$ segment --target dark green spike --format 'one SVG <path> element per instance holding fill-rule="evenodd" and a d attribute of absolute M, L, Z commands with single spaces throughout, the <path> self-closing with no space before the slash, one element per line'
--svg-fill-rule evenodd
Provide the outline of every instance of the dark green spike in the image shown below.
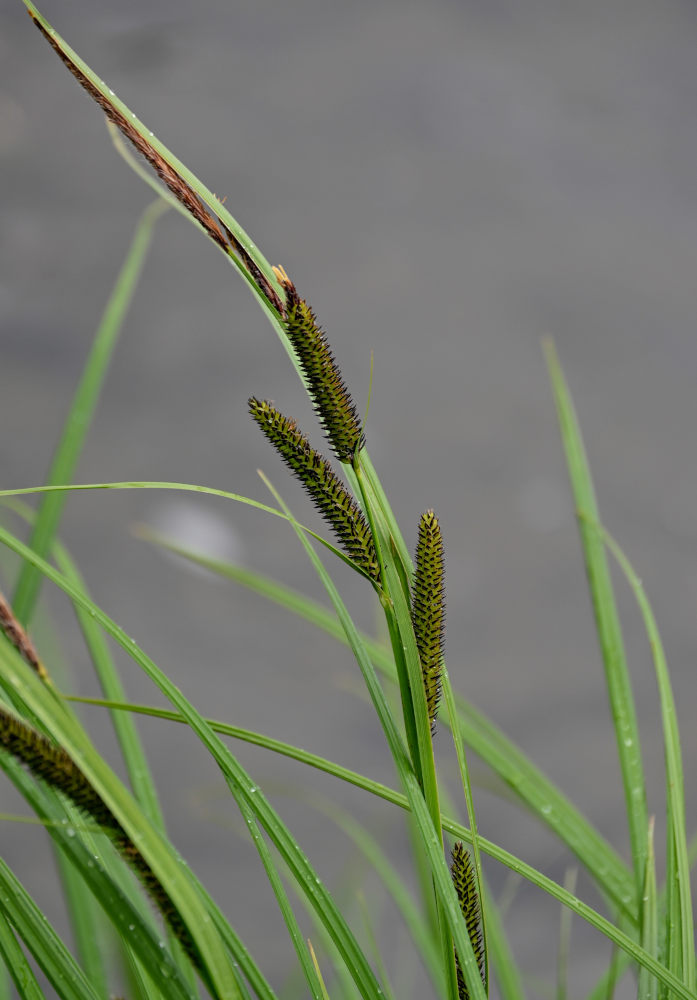
<path fill-rule="evenodd" d="M 435 731 L 435 722 L 442 690 L 441 684 L 445 623 L 444 554 L 441 529 L 437 518 L 431 509 L 421 515 L 415 561 L 415 571 L 412 589 L 412 622 L 421 664 L 424 687 L 432 735 Z"/>

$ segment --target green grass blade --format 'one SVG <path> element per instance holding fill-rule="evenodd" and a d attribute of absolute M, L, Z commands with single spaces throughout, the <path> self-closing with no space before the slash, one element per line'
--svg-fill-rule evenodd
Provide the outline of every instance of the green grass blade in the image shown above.
<path fill-rule="evenodd" d="M 69 482 L 72 478 L 88 432 L 112 354 L 142 271 L 156 221 L 167 207 L 161 200 L 148 206 L 140 219 L 132 242 L 98 328 L 55 453 L 48 476 L 48 485 Z M 65 499 L 62 493 L 46 494 L 42 501 L 31 536 L 30 545 L 42 558 L 48 554 L 59 523 Z M 13 600 L 13 610 L 18 619 L 27 625 L 32 617 L 38 597 L 42 576 L 31 564 L 23 563 Z"/>
<path fill-rule="evenodd" d="M 657 958 L 659 954 L 658 937 L 658 913 L 653 835 L 653 818 L 650 822 L 648 835 L 649 853 L 648 852 L 644 893 L 644 901 L 645 917 L 641 942 L 642 946 L 648 953 Z M 645 968 L 640 968 L 637 992 L 637 1000 L 658 1000 L 658 984 L 654 977 L 649 976 Z"/>
<path fill-rule="evenodd" d="M 96 903 L 76 869 L 68 863 L 64 855 L 59 854 L 57 859 L 59 863 L 59 871 L 64 899 L 70 918 L 71 929 L 74 937 L 76 953 L 88 980 L 99 996 L 106 1000 L 109 995 L 102 943 L 99 932 L 101 928 Z"/>
<path fill-rule="evenodd" d="M 325 1000 L 323 986 L 318 975 L 289 901 L 280 876 L 275 866 L 269 849 L 257 824 L 252 811 L 243 800 L 239 800 L 239 806 L 253 842 L 258 852 L 290 937 L 311 994 L 315 1000 Z"/>
<path fill-rule="evenodd" d="M 238 502 L 287 520 L 285 513 L 253 499 L 226 491 L 197 485 L 171 482 L 139 481 L 92 484 L 62 484 L 0 491 L 0 498 L 7 499 L 30 494 L 57 493 L 74 491 L 109 490 L 131 490 L 135 489 L 192 492 L 219 497 Z M 314 538 L 334 555 L 363 576 L 368 575 L 353 562 L 339 549 L 329 541 L 307 527 L 302 527 L 305 532 Z"/>
<path fill-rule="evenodd" d="M 100 1000 L 99 996 L 92 987 L 83 972 L 33 900 L 5 863 L 0 858 L 0 910 L 12 924 L 61 1000 Z"/>
<path fill-rule="evenodd" d="M 439 951 L 434 945 L 433 939 L 407 889 L 403 880 L 378 842 L 365 827 L 339 806 L 317 795 L 306 794 L 305 797 L 313 807 L 327 816 L 340 828 L 362 854 L 383 884 L 411 935 L 414 945 L 431 980 L 437 995 L 442 997 L 446 991 Z"/>
<path fill-rule="evenodd" d="M 636 923 L 637 915 L 632 879 L 623 861 L 610 845 L 589 823 L 576 808 L 522 752 L 480 712 L 459 695 L 454 694 L 463 739 L 501 778 L 531 812 L 564 842 L 596 880 L 615 906 L 628 912 Z M 224 577 L 237 582 L 307 621 L 344 644 L 348 641 L 335 613 L 324 606 L 290 588 L 254 571 L 197 554 L 146 529 L 139 529 L 140 536 Z M 395 681 L 395 667 L 390 652 L 362 633 L 361 639 L 373 663 L 381 673 Z"/>
<path fill-rule="evenodd" d="M 645 784 L 634 700 L 625 658 L 621 628 L 615 602 L 611 578 L 602 540 L 591 524 L 599 520 L 594 489 L 578 422 L 568 388 L 551 342 L 545 342 L 545 351 L 576 508 L 597 632 L 603 661 L 623 783 L 634 871 L 636 898 L 641 899 L 646 868 L 648 819 Z"/>
<path fill-rule="evenodd" d="M 572 911 L 566 908 L 562 908 L 559 926 L 559 939 L 557 969 L 557 977 L 556 1000 L 568 1000 L 568 961 L 570 952 L 572 917 Z M 578 872 L 574 869 L 567 871 L 564 883 L 564 888 L 571 893 L 575 893 Z"/>
<path fill-rule="evenodd" d="M 19 995 L 25 1000 L 45 1000 L 44 995 L 7 919 L 4 912 L 0 909 L 0 961 L 13 980 Z M 0 996 L 9 997 L 9 989 L 3 994 L 0 990 Z"/>
<path fill-rule="evenodd" d="M 509 944 L 498 907 L 490 889 L 484 880 L 485 893 L 487 902 L 486 916 L 487 926 L 487 947 L 489 951 L 490 973 L 498 984 L 501 1000 L 525 1000 L 525 993 L 519 968 Z"/>
<path fill-rule="evenodd" d="M 382 950 L 378 941 L 375 926 L 381 922 L 382 913 L 380 907 L 374 904 L 371 910 L 362 890 L 358 890 L 357 900 L 363 919 L 363 923 L 375 964 L 384 987 L 385 1000 L 396 1000 L 394 989 L 390 981 Z"/>
<path fill-rule="evenodd" d="M 667 835 L 670 848 L 666 875 L 667 885 L 676 889 L 669 896 L 669 927 L 674 927 L 667 942 L 667 954 L 674 956 L 669 966 L 674 973 L 681 974 L 686 985 L 695 990 L 695 965 L 694 924 L 686 825 L 683 768 L 676 708 L 663 646 L 653 612 L 641 581 L 616 541 L 597 523 L 595 527 L 614 556 L 631 587 L 641 613 L 652 653 L 661 709 L 666 773 Z"/>

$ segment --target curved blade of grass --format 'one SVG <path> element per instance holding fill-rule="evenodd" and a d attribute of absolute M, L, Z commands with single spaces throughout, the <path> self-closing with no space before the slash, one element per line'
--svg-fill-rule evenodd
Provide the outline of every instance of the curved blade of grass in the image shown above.
<path fill-rule="evenodd" d="M 0 542 L 34 564 L 74 601 L 86 608 L 178 709 L 220 767 L 236 799 L 242 796 L 273 841 L 294 875 L 298 879 L 333 938 L 365 1000 L 373 1000 L 380 995 L 380 987 L 361 950 L 327 890 L 287 829 L 260 790 L 192 705 L 132 639 L 108 616 L 52 567 L 6 530 L 0 527 Z M 119 783 L 112 784 L 113 776 L 104 775 L 105 764 L 85 739 L 84 734 L 71 733 L 63 724 L 57 733 L 56 719 L 39 715 L 70 753 L 75 738 L 80 740 L 74 747 L 85 773 L 131 836 L 139 831 L 134 816 L 141 813 Z M 162 839 L 141 817 L 148 833 L 137 840 L 139 848 L 166 888 L 170 888 L 169 855 L 157 857 L 155 844 Z M 185 908 L 189 900 L 181 904 L 189 929 L 199 948 L 200 926 L 210 922 L 202 919 L 195 935 L 189 921 L 191 912 Z M 39 707 L 46 692 L 33 686 L 39 683 L 32 673 L 28 680 L 33 690 L 39 691 Z M 182 879 L 178 885 L 175 877 L 174 887 L 179 891 L 190 883 Z M 82 757 L 76 748 L 84 744 L 87 748 Z M 197 895 L 191 903 L 198 909 L 199 899 Z M 171 892 L 174 902 L 179 903 Z"/>
<path fill-rule="evenodd" d="M 69 482 L 72 478 L 88 431 L 91 424 L 97 402 L 116 343 L 142 271 L 156 221 L 168 206 L 159 199 L 145 210 L 137 226 L 133 239 L 98 328 L 55 453 L 48 476 L 48 485 Z M 58 526 L 65 499 L 61 493 L 47 494 L 41 504 L 31 536 L 30 545 L 40 556 L 47 556 Z M 25 626 L 29 624 L 34 611 L 42 578 L 41 574 L 30 564 L 23 563 L 12 603 L 15 615 Z"/>
<path fill-rule="evenodd" d="M 694 924 L 686 827 L 683 768 L 676 708 L 663 646 L 652 609 L 642 583 L 619 545 L 597 521 L 594 527 L 616 560 L 631 587 L 642 617 L 651 648 L 661 708 L 666 774 L 667 826 L 668 843 L 672 845 L 667 864 L 666 885 L 676 889 L 669 896 L 668 924 L 670 935 L 666 945 L 666 955 L 672 956 L 669 966 L 676 975 L 681 975 L 688 988 L 695 989 L 695 961 Z"/>
<path fill-rule="evenodd" d="M 99 996 L 91 986 L 85 975 L 34 901 L 2 859 L 0 859 L 0 912 L 4 912 L 44 973 L 61 1000 L 100 1000 Z"/>
<path fill-rule="evenodd" d="M 506 783 L 531 812 L 565 843 L 608 895 L 613 905 L 626 911 L 637 922 L 632 880 L 624 863 L 611 846 L 532 762 L 480 712 L 459 695 L 454 694 L 463 739 Z M 203 556 L 165 539 L 149 529 L 139 525 L 137 535 L 222 576 L 235 581 L 302 618 L 346 645 L 344 632 L 335 614 L 323 605 L 268 577 L 248 569 Z M 360 636 L 373 663 L 380 672 L 395 681 L 395 669 L 390 652 L 364 634 Z"/>
<path fill-rule="evenodd" d="M 317 794 L 304 793 L 303 797 L 316 809 L 331 819 L 351 840 L 378 876 L 402 917 L 431 980 L 438 996 L 443 996 L 445 985 L 439 951 L 435 948 L 433 940 L 401 877 L 378 842 L 363 825 L 334 803 Z"/>
<path fill-rule="evenodd" d="M 418 825 L 424 851 L 429 860 L 437 896 L 441 904 L 443 915 L 459 956 L 462 970 L 472 1000 L 486 1000 L 478 966 L 443 852 L 443 843 L 432 820 L 424 795 L 372 665 L 361 642 L 360 637 L 332 581 L 299 524 L 294 520 L 281 498 L 269 482 L 265 480 L 274 497 L 286 514 L 320 579 L 336 611 L 364 679 L 373 704 L 386 737 L 393 760 L 407 796 L 411 810 Z M 440 811 L 437 822 L 440 828 Z"/>
<path fill-rule="evenodd" d="M 572 918 L 572 912 L 563 907 L 560 915 L 557 972 L 556 1000 L 568 1000 L 568 961 L 570 949 Z M 578 871 L 570 868 L 565 875 L 564 888 L 571 893 L 575 893 Z"/>
<path fill-rule="evenodd" d="M 271 853 L 256 822 L 254 815 L 244 801 L 240 799 L 239 807 L 255 846 L 258 852 L 290 937 L 311 994 L 315 1000 L 326 1000 L 322 982 L 307 948 L 281 879 L 272 859 Z"/>
<path fill-rule="evenodd" d="M 383 954 L 374 927 L 381 922 L 383 908 L 378 905 L 373 904 L 373 909 L 370 908 L 362 890 L 357 892 L 357 900 L 363 919 L 363 923 L 373 957 L 375 963 L 384 986 L 385 994 L 385 1000 L 396 1000 L 394 989 L 390 981 Z"/>
<path fill-rule="evenodd" d="M 498 984 L 501 1000 L 525 1000 L 525 993 L 518 965 L 511 950 L 498 907 L 492 893 L 485 880 L 483 881 L 487 903 L 487 944 L 490 954 L 490 973 Z"/>
<path fill-rule="evenodd" d="M 648 820 L 645 783 L 634 700 L 624 650 L 621 628 L 615 602 L 611 578 L 602 540 L 590 523 L 599 521 L 594 488 L 579 426 L 569 391 L 554 348 L 549 340 L 543 346 L 554 394 L 560 428 L 576 509 L 595 621 L 603 661 L 623 783 L 634 871 L 636 897 L 640 901 L 643 891 L 648 847 L 647 840 Z"/>
<path fill-rule="evenodd" d="M 15 498 L 19 496 L 34 494 L 100 490 L 156 490 L 200 493 L 238 502 L 287 520 L 285 513 L 253 499 L 223 490 L 191 484 L 159 481 L 130 481 L 93 484 L 60 484 L 47 486 L 23 488 L 11 490 L 0 490 L 0 498 Z M 302 527 L 305 531 L 334 555 L 361 575 L 369 579 L 368 574 L 349 558 L 346 554 L 320 535 L 306 527 Z"/>
<path fill-rule="evenodd" d="M 697 995 L 689 990 L 671 973 L 651 956 L 630 936 L 557 883 L 522 860 L 479 834 L 480 847 L 483 853 L 502 864 L 571 910 L 627 953 L 630 959 L 645 967 L 662 982 L 676 990 L 680 996 L 693 1000 Z M 411 808 L 406 795 L 378 782 L 318 756 L 270 737 L 221 722 L 209 720 L 209 725 L 218 732 L 268 749 L 333 775 L 406 810 Z M 119 705 L 107 704 L 106 707 L 135 712 L 180 723 L 188 722 L 182 716 L 169 710 L 132 704 Z M 443 829 L 457 838 L 471 843 L 471 833 L 468 827 L 449 817 L 442 816 Z M 79 697 L 71 700 L 98 705 L 105 704 L 100 700 Z M 697 858 L 697 840 L 693 848 Z"/>
<path fill-rule="evenodd" d="M 644 923 L 641 944 L 647 952 L 655 957 L 659 956 L 658 937 L 658 916 L 655 867 L 653 834 L 654 824 L 651 817 L 648 835 L 649 853 L 647 859 L 646 877 L 644 891 L 644 903 L 646 916 Z M 645 968 L 640 968 L 637 992 L 637 1000 L 657 1000 L 658 994 L 658 983 L 653 977 L 649 976 Z"/>
<path fill-rule="evenodd" d="M 0 910 L 0 960 L 16 985 L 19 995 L 25 1000 L 45 1000 L 44 995 L 40 988 L 33 971 L 26 958 L 4 913 Z M 9 991 L 0 992 L 3 998 L 9 997 Z"/>
<path fill-rule="evenodd" d="M 103 949 L 99 933 L 101 928 L 96 903 L 77 872 L 66 860 L 62 854 L 58 857 L 63 899 L 70 916 L 71 929 L 74 937 L 76 953 L 88 980 L 97 993 L 106 1000 L 109 995 Z"/>

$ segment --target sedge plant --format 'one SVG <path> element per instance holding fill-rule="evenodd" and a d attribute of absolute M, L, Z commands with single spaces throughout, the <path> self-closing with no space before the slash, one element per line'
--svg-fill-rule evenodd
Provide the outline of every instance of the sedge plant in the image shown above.
<path fill-rule="evenodd" d="M 53 29 L 30 0 L 23 0 L 33 22 L 55 53 L 104 113 L 120 152 L 158 195 L 141 221 L 100 325 L 44 487 L 1 491 L 6 508 L 29 524 L 29 542 L 0 526 L 0 542 L 19 557 L 21 568 L 13 594 L 0 598 L 0 764 L 54 843 L 74 945 L 69 947 L 10 869 L 0 860 L 0 952 L 6 972 L 0 996 L 10 996 L 10 980 L 21 997 L 105 998 L 113 994 L 112 972 L 92 928 L 100 912 L 122 957 L 128 998 L 275 1000 L 277 994 L 264 973 L 264 955 L 252 955 L 217 902 L 170 842 L 134 718 L 140 713 L 188 726 L 219 768 L 257 851 L 297 957 L 298 994 L 378 1000 L 396 995 L 378 935 L 360 935 L 347 918 L 348 910 L 325 885 L 285 822 L 233 753 L 230 741 L 246 741 L 334 776 L 400 808 L 413 845 L 417 892 L 408 889 L 375 836 L 338 807 L 330 813 L 383 883 L 439 1000 L 485 1000 L 495 985 L 504 1000 L 522 1000 L 526 981 L 507 941 L 504 918 L 482 872 L 484 856 L 526 880 L 613 943 L 612 959 L 592 995 L 609 997 L 626 971 L 640 998 L 697 997 L 690 867 L 697 847 L 687 839 L 683 775 L 675 707 L 658 629 L 645 593 L 627 558 L 600 522 L 590 473 L 570 396 L 552 344 L 545 348 L 576 507 L 624 787 L 631 856 L 629 863 L 495 725 L 452 689 L 444 656 L 446 540 L 434 509 L 420 514 L 413 560 L 369 454 L 364 422 L 313 309 L 281 266 L 271 266 L 221 202 L 151 133 Z M 226 722 L 206 719 L 137 643 L 93 601 L 58 532 L 67 492 L 103 488 L 195 491 L 254 506 L 289 523 L 325 589 L 328 607 L 247 568 L 216 561 L 146 531 L 144 537 L 258 593 L 350 648 L 389 748 L 398 782 L 394 788 L 280 740 Z M 144 482 L 76 484 L 71 481 L 113 349 L 159 215 L 169 206 L 186 215 L 238 271 L 276 332 L 309 395 L 326 443 L 320 451 L 309 433 L 260 394 L 249 397 L 249 415 L 320 513 L 330 537 L 310 531 L 297 520 L 271 482 L 269 504 L 216 489 L 188 484 Z M 637 601 L 653 651 L 666 750 L 665 885 L 659 885 L 632 691 L 609 567 L 615 558 Z M 478 831 L 468 763 L 470 750 L 486 763 L 523 807 L 551 832 L 590 876 L 604 902 L 603 914 Z M 89 711 L 111 711 L 128 781 L 119 780 L 79 721 L 75 701 L 53 680 L 50 649 L 36 650 L 31 631 L 44 581 L 62 590 L 74 604 L 86 647 L 104 694 Z M 357 628 L 331 576 L 334 558 L 347 563 L 373 592 L 390 643 L 380 645 Z M 164 695 L 171 708 L 129 704 L 106 640 L 113 639 Z M 436 730 L 450 730 L 458 764 L 460 803 L 449 801 L 433 747 Z M 310 942 L 301 931 L 298 913 L 306 910 L 312 929 Z M 18 498 L 29 493 L 41 494 L 35 512 Z"/>

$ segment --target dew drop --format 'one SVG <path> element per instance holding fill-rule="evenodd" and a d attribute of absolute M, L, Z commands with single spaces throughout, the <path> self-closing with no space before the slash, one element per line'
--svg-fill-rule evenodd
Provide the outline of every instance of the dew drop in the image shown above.
<path fill-rule="evenodd" d="M 70 827 L 68 827 L 66 831 L 66 835 L 70 838 L 74 838 L 75 836 L 75 832 L 74 828 Z"/>
<path fill-rule="evenodd" d="M 552 812 L 552 807 L 550 804 L 546 804 L 540 808 L 543 815 L 549 816 Z"/>

